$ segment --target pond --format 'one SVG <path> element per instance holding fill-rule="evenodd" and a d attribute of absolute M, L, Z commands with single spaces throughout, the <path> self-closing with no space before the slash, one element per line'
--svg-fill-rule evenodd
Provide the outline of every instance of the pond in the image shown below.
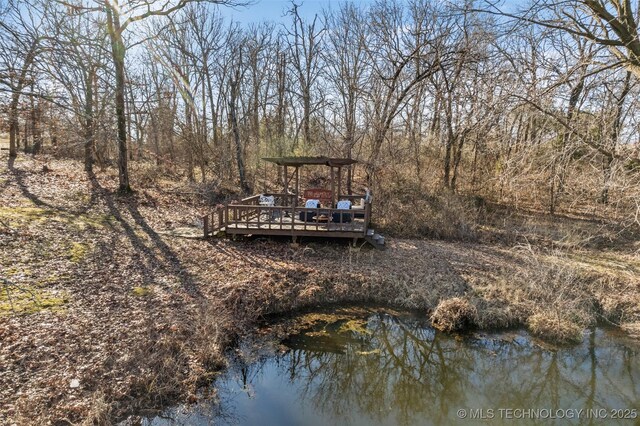
<path fill-rule="evenodd" d="M 582 424 L 589 423 L 638 424 L 640 397 L 640 347 L 616 331 L 598 328 L 588 331 L 581 345 L 557 348 L 545 345 L 524 332 L 478 333 L 461 336 L 446 334 L 433 329 L 426 318 L 410 314 L 385 311 L 367 311 L 363 313 L 314 314 L 297 321 L 297 333 L 271 344 L 268 338 L 256 338 L 236 351 L 241 354 L 228 371 L 211 386 L 217 390 L 216 397 L 198 405 L 175 407 L 143 423 L 151 425 L 189 424 L 268 425 L 434 425 L 451 423 L 472 424 L 528 424 L 542 421 L 546 424 Z"/>

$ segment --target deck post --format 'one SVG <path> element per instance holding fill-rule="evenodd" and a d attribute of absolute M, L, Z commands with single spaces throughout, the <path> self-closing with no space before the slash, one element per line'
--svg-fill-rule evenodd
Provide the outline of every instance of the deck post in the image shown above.
<path fill-rule="evenodd" d="M 340 165 L 337 169 L 337 191 L 336 202 L 335 206 L 337 206 L 337 202 L 341 201 L 340 200 L 341 188 L 341 171 L 342 167 Z"/>
<path fill-rule="evenodd" d="M 296 167 L 295 170 L 295 180 L 296 178 L 295 187 L 295 197 L 293 201 L 293 204 L 296 205 L 298 200 L 299 194 L 299 167 Z"/>
<path fill-rule="evenodd" d="M 289 192 L 288 189 L 288 168 L 285 164 L 284 168 L 283 177 L 283 193 L 287 194 Z"/>
<path fill-rule="evenodd" d="M 364 229 L 364 234 L 366 237 L 369 226 L 371 213 L 371 200 L 368 200 L 365 204 L 365 208 Z"/>
<path fill-rule="evenodd" d="M 262 212 L 260 208 L 258 208 L 257 221 L 257 228 L 260 229 L 261 227 L 261 214 Z"/>
<path fill-rule="evenodd" d="M 332 166 L 330 166 L 331 174 L 330 172 L 331 185 L 332 201 L 331 199 L 332 205 L 332 207 L 335 206 L 335 200 L 336 196 L 335 191 L 335 184 L 334 171 L 334 167 Z"/>
<path fill-rule="evenodd" d="M 285 189 L 286 183 L 286 179 L 284 171 L 284 166 L 282 166 L 278 165 L 278 169 L 281 180 L 283 191 L 281 192 L 286 193 L 286 187 Z"/>

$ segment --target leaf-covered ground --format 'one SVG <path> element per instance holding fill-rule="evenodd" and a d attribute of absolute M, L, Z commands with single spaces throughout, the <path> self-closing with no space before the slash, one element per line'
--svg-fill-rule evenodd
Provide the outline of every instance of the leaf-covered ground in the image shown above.
<path fill-rule="evenodd" d="M 582 327 L 588 323 L 581 315 L 589 313 L 636 328 L 638 320 L 639 285 L 633 281 L 640 265 L 636 253 L 618 254 L 611 261 L 587 252 L 546 259 L 540 254 L 532 264 L 530 252 L 498 246 L 431 241 L 389 239 L 386 252 L 317 240 L 293 246 L 288 240 L 249 239 L 235 242 L 223 239 L 207 240 L 185 236 L 185 228 L 198 232 L 199 218 L 210 208 L 178 184 L 165 179 L 138 186 L 134 194 L 123 196 L 115 192 L 117 179 L 114 170 L 100 171 L 89 177 L 78 162 L 22 156 L 10 162 L 5 153 L 0 162 L 0 424 L 29 424 L 85 422 L 110 423 L 126 414 L 181 400 L 194 400 L 196 389 L 224 365 L 223 350 L 263 316 L 326 303 L 371 302 L 431 312 L 442 300 L 464 297 L 477 308 L 476 324 L 482 327 L 526 325 L 529 318 L 569 306 L 566 322 Z M 545 299 L 545 285 L 564 285 L 553 277 L 562 276 L 565 264 L 575 264 L 577 258 L 581 264 L 576 276 L 590 285 L 567 293 L 582 303 L 567 305 L 565 299 Z M 552 265 L 558 273 L 540 281 L 535 278 Z"/>

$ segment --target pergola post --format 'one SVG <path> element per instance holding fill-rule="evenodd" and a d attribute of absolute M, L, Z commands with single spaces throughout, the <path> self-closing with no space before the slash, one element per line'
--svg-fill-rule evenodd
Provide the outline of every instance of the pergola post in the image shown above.
<path fill-rule="evenodd" d="M 278 174 L 279 179 L 280 177 L 280 182 L 282 185 L 283 188 L 284 186 L 285 178 L 283 170 L 283 166 L 282 166 L 278 164 L 277 166 Z"/>
<path fill-rule="evenodd" d="M 337 169 L 337 189 L 336 202 L 335 206 L 337 206 L 337 202 L 341 201 L 340 200 L 341 188 L 341 171 L 342 167 L 340 165 Z"/>
<path fill-rule="evenodd" d="M 295 180 L 296 178 L 295 187 L 295 197 L 293 201 L 293 206 L 297 205 L 297 202 L 299 198 L 299 175 L 299 171 L 300 167 L 296 167 L 295 170 Z"/>
<path fill-rule="evenodd" d="M 288 194 L 288 168 L 285 164 L 284 168 L 283 179 L 283 192 L 284 194 Z"/>
<path fill-rule="evenodd" d="M 295 227 L 295 208 L 297 203 L 298 189 L 299 166 L 295 166 L 295 169 L 292 178 L 295 176 L 296 177 L 295 190 L 294 188 L 295 193 L 291 200 L 291 214 L 292 228 L 292 232 L 294 231 Z M 289 182 L 288 176 L 287 175 L 287 187 Z M 294 243 L 296 242 L 296 238 L 294 235 Z"/>
<path fill-rule="evenodd" d="M 334 171 L 334 167 L 332 166 L 330 166 L 330 171 L 331 169 L 330 175 L 331 183 L 332 203 L 334 207 L 335 205 L 335 200 L 336 196 L 335 191 L 335 184 Z"/>

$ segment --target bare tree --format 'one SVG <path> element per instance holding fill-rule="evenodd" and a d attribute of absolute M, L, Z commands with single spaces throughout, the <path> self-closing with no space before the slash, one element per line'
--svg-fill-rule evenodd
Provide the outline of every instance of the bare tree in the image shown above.
<path fill-rule="evenodd" d="M 396 116 L 409 98 L 414 95 L 418 85 L 444 67 L 448 67 L 455 59 L 456 49 L 448 43 L 449 28 L 444 14 L 433 4 L 420 0 L 415 0 L 409 4 L 409 15 L 405 17 L 405 11 L 399 3 L 387 1 L 377 3 L 369 12 L 370 32 L 362 36 L 371 68 L 370 95 L 374 114 L 373 133 L 367 170 L 371 178 L 376 168 L 381 148 Z M 408 31 L 399 31 L 407 26 L 412 28 Z"/>
<path fill-rule="evenodd" d="M 127 47 L 123 36 L 128 27 L 134 23 L 155 17 L 169 16 L 196 0 L 180 0 L 159 2 L 151 1 L 127 2 L 120 5 L 119 0 L 93 0 L 94 6 L 86 6 L 83 1 L 73 0 L 55 0 L 69 8 L 72 13 L 90 12 L 95 13 L 105 13 L 107 30 L 111 44 L 111 53 L 112 61 L 115 72 L 115 107 L 117 119 L 119 161 L 118 159 L 119 177 L 119 190 L 126 192 L 131 191 L 128 168 L 127 123 L 125 97 L 126 90 L 125 69 L 125 59 Z M 243 3 L 232 0 L 207 0 L 207 3 L 237 5 Z"/>
<path fill-rule="evenodd" d="M 317 14 L 310 22 L 306 22 L 300 17 L 298 9 L 299 5 L 293 2 L 289 13 L 292 17 L 292 27 L 289 31 L 289 52 L 291 64 L 297 78 L 298 95 L 302 103 L 302 131 L 305 148 L 309 148 L 311 143 L 311 118 L 314 107 L 314 89 L 320 74 L 320 57 L 321 39 L 325 29 L 320 27 Z"/>
<path fill-rule="evenodd" d="M 624 76 L 619 93 L 612 91 L 611 96 L 614 101 L 614 106 L 608 137 L 604 139 L 608 151 L 615 152 L 618 146 L 621 132 L 623 128 L 623 121 L 625 110 L 625 103 L 632 87 L 631 75 L 631 71 L 627 71 Z M 600 198 L 600 202 L 608 205 L 613 166 L 615 159 L 613 155 L 605 155 L 602 160 L 603 182 Z"/>
<path fill-rule="evenodd" d="M 354 148 L 358 140 L 364 136 L 364 131 L 358 139 L 357 133 L 359 106 L 365 94 L 364 87 L 366 83 L 367 71 L 365 44 L 363 37 L 365 33 L 366 15 L 352 3 L 343 3 L 337 11 L 325 13 L 325 20 L 330 30 L 328 34 L 326 51 L 324 53 L 324 63 L 328 64 L 328 74 L 324 77 L 334 85 L 339 101 L 337 107 L 338 112 L 336 115 L 341 116 L 341 120 L 336 120 L 342 126 L 338 130 L 343 140 L 340 154 L 352 159 Z M 351 168 L 347 176 L 347 189 L 351 192 L 352 177 Z"/>
<path fill-rule="evenodd" d="M 194 58 L 199 66 L 202 74 L 201 82 L 202 86 L 202 120 L 204 144 L 208 144 L 208 122 L 211 120 L 213 145 L 217 147 L 218 143 L 218 133 L 219 112 L 217 108 L 218 103 L 214 97 L 213 74 L 215 70 L 214 57 L 221 52 L 223 39 L 223 20 L 216 10 L 198 4 L 186 9 L 186 17 L 192 32 L 196 49 Z M 209 107 L 209 112 L 207 112 L 207 103 Z"/>
<path fill-rule="evenodd" d="M 239 130 L 238 105 L 241 88 L 241 83 L 244 77 L 243 72 L 244 67 L 243 60 L 243 40 L 236 39 L 237 43 L 232 51 L 233 57 L 231 60 L 229 84 L 228 106 L 229 119 L 235 152 L 235 156 L 238 169 L 240 187 L 245 194 L 250 192 L 246 174 L 244 152 Z"/>
<path fill-rule="evenodd" d="M 66 107 L 73 112 L 83 130 L 84 146 L 84 165 L 86 171 L 92 171 L 94 160 L 96 119 L 100 117 L 97 107 L 97 88 L 100 77 L 100 72 L 104 70 L 107 50 L 106 41 L 106 31 L 102 30 L 100 26 L 86 20 L 79 16 L 69 16 L 51 3 L 43 16 L 47 26 L 47 31 L 51 33 L 56 32 L 56 37 L 50 40 L 46 53 L 46 61 L 39 65 L 46 68 L 49 77 L 63 88 L 65 93 Z"/>
<path fill-rule="evenodd" d="M 33 68 L 36 58 L 40 54 L 42 38 L 40 31 L 40 22 L 39 11 L 30 8 L 26 9 L 19 5 L 10 2 L 0 23 L 0 86 L 10 93 L 10 100 L 8 110 L 9 119 L 10 151 L 9 155 L 14 158 L 17 154 L 18 118 L 18 108 L 21 96 L 26 88 L 30 83 L 29 76 Z"/>
<path fill-rule="evenodd" d="M 640 41 L 638 28 L 640 5 L 629 0 L 571 0 L 565 1 L 545 0 L 534 3 L 534 6 L 526 9 L 521 13 L 510 13 L 500 9 L 492 2 L 486 2 L 483 11 L 518 19 L 568 33 L 583 38 L 606 48 L 625 66 L 640 78 Z"/>

